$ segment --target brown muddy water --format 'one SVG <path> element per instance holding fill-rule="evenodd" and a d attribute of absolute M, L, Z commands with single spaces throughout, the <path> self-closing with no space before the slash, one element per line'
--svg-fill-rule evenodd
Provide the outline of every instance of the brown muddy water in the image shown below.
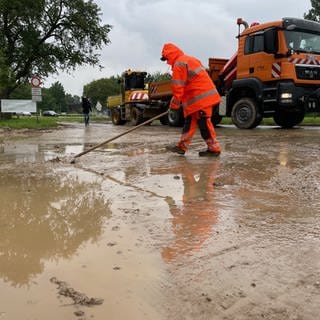
<path fill-rule="evenodd" d="M 75 164 L 70 164 L 70 160 L 81 151 L 121 133 L 131 127 L 92 123 L 87 129 L 81 124 L 68 125 L 58 130 L 36 132 L 0 132 L 0 320 L 106 319 L 110 320 L 259 319 L 278 319 L 312 320 L 319 319 L 320 309 L 320 149 L 319 128 L 307 127 L 285 130 L 274 127 L 261 127 L 254 130 L 239 130 L 232 126 L 220 126 L 217 132 L 223 151 L 218 159 L 199 158 L 197 152 L 205 147 L 198 133 L 185 157 L 168 153 L 164 146 L 177 140 L 181 129 L 153 124 L 143 127 L 77 159 Z"/>

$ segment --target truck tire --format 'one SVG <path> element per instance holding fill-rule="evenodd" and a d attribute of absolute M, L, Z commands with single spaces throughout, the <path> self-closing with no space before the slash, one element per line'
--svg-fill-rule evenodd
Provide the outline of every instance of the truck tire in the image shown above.
<path fill-rule="evenodd" d="M 111 119 L 113 124 L 116 125 L 122 125 L 126 123 L 126 121 L 121 119 L 121 114 L 119 109 L 115 109 L 115 108 L 111 110 Z"/>
<path fill-rule="evenodd" d="M 165 116 L 160 117 L 160 119 L 159 119 L 161 124 L 164 125 L 168 125 L 169 121 L 168 123 L 168 115 L 163 115 Z"/>
<path fill-rule="evenodd" d="M 256 101 L 250 98 L 240 98 L 234 105 L 232 109 L 231 115 L 232 121 L 235 125 L 236 126 L 241 129 L 251 129 L 257 127 L 261 122 L 263 117 L 259 109 Z"/>
<path fill-rule="evenodd" d="M 182 127 L 184 123 L 184 120 L 182 108 L 176 110 L 170 109 L 169 108 L 168 116 L 168 120 L 169 126 L 178 127 Z"/>
<path fill-rule="evenodd" d="M 134 126 L 136 126 L 142 123 L 144 119 L 143 118 L 143 113 L 139 108 L 135 107 L 133 107 L 131 111 L 131 119 L 130 124 Z"/>
<path fill-rule="evenodd" d="M 300 123 L 303 121 L 305 114 L 304 110 L 303 109 L 296 111 L 292 112 L 292 111 L 281 110 L 277 110 L 273 118 L 276 124 L 282 127 L 283 128 L 291 128 Z"/>
<path fill-rule="evenodd" d="M 218 125 L 222 120 L 223 117 L 219 115 L 219 109 L 218 107 L 214 107 L 211 118 L 211 121 L 214 126 Z"/>

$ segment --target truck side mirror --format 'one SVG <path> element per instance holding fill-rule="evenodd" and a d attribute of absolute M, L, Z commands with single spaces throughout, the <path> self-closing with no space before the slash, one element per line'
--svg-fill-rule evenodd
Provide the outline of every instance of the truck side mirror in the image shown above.
<path fill-rule="evenodd" d="M 272 54 L 276 54 L 278 51 L 278 34 L 276 29 L 274 27 L 273 29 L 266 30 L 264 34 L 265 52 Z"/>

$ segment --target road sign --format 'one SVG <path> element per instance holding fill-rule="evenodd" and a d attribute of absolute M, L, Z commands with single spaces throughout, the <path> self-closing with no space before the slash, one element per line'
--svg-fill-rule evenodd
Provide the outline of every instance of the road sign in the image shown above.
<path fill-rule="evenodd" d="M 100 102 L 98 101 L 96 105 L 96 109 L 99 111 L 103 110 L 102 109 L 102 106 Z"/>
<path fill-rule="evenodd" d="M 32 96 L 32 101 L 37 102 L 41 102 L 42 100 L 42 96 L 40 95 L 34 95 L 36 96 Z"/>
<path fill-rule="evenodd" d="M 34 75 L 31 79 L 31 83 L 32 87 L 39 87 L 41 83 L 41 81 L 39 77 L 35 76 Z"/>
<path fill-rule="evenodd" d="M 33 87 L 31 88 L 32 90 L 32 101 L 34 101 L 41 102 L 42 101 L 42 97 L 41 88 L 37 87 Z"/>
<path fill-rule="evenodd" d="M 32 90 L 32 95 L 39 96 L 41 96 L 42 92 L 41 94 L 41 88 L 35 87 L 33 87 Z"/>

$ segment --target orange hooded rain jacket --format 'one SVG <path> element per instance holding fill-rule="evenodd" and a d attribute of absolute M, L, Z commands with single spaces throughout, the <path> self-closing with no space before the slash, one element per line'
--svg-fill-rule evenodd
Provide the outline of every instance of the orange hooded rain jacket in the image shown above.
<path fill-rule="evenodd" d="M 221 99 L 219 94 L 215 86 L 204 67 L 198 59 L 184 54 L 182 50 L 172 43 L 166 43 L 163 47 L 162 52 L 162 56 L 172 68 L 172 75 L 171 86 L 173 93 L 173 97 L 171 101 L 170 108 L 177 109 L 182 105 L 184 114 L 184 118 L 190 114 L 203 109 L 209 117 L 212 115 L 212 106 L 219 104 Z"/>

